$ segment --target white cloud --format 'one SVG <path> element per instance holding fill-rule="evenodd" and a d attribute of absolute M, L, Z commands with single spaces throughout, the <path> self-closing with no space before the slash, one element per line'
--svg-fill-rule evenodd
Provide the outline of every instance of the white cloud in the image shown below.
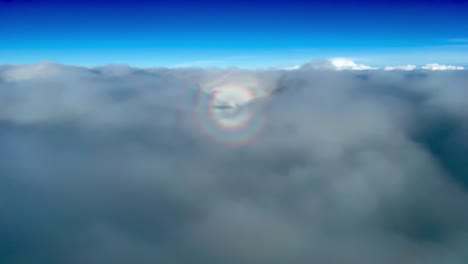
<path fill-rule="evenodd" d="M 412 65 L 408 64 L 410 65 L 393 66 L 387 66 L 383 69 L 386 71 L 399 70 L 409 71 L 414 70 L 417 68 L 415 65 Z"/>
<path fill-rule="evenodd" d="M 320 61 L 315 61 L 304 65 L 300 68 L 306 69 L 323 70 L 374 70 L 378 69 L 378 68 L 356 63 L 354 60 L 347 58 L 333 58 L 329 59 Z"/>
<path fill-rule="evenodd" d="M 357 63 L 352 59 L 348 58 L 332 58 L 325 61 L 319 61 L 306 64 L 301 67 L 306 68 L 320 70 L 326 69 L 327 70 L 355 70 L 359 71 L 364 70 L 375 70 L 379 69 L 379 68 Z M 445 64 L 432 63 L 434 64 L 426 64 L 419 69 L 428 70 L 464 70 L 464 66 L 443 65 Z M 408 65 L 388 66 L 384 67 L 383 70 L 388 71 L 397 70 L 406 71 L 410 71 L 418 69 L 417 65 L 410 64 L 406 64 Z M 292 70 L 298 67 L 291 67 L 286 70 Z"/>
<path fill-rule="evenodd" d="M 30 65 L 26 65 L 12 68 L 8 70 L 4 73 L 4 78 L 8 81 L 18 81 L 31 79 L 49 76 L 51 76 L 57 73 L 58 69 L 57 65 L 50 63 L 39 63 L 41 64 Z"/>
<path fill-rule="evenodd" d="M 296 70 L 301 68 L 301 66 L 299 65 L 294 65 L 292 66 L 291 66 L 283 68 L 283 70 L 289 70 L 287 71 L 292 70 Z"/>
<path fill-rule="evenodd" d="M 303 66 L 298 71 L 222 69 L 144 69 L 110 66 L 89 69 L 62 65 L 0 67 L 0 160 L 8 163 L 0 167 L 0 191 L 3 200 L 14 202 L 2 204 L 0 245 L 8 245 L 8 252 L 0 252 L 0 262 L 4 264 L 31 263 L 40 258 L 44 263 L 107 263 L 122 259 L 126 262 L 182 264 L 194 258 L 196 263 L 306 263 L 371 264 L 415 263 L 439 264 L 468 259 L 468 203 L 465 154 L 468 147 L 468 105 L 462 100 L 468 97 L 465 81 L 468 73 L 430 72 L 414 78 L 401 71 L 370 74 L 371 78 L 359 78 L 362 74 L 340 71 L 328 60 Z M 249 103 L 248 107 L 231 110 L 214 107 L 219 101 L 228 106 Z M 360 66 L 344 59 L 338 66 L 352 70 Z M 273 96 L 250 104 L 262 91 Z M 3 73 L 7 71 L 17 81 L 5 81 Z M 30 225 L 31 221 L 40 221 L 41 225 Z M 59 247 L 56 254 L 46 254 Z"/>
<path fill-rule="evenodd" d="M 6 68 L 7 69 L 0 73 L 0 77 L 9 82 L 46 79 L 55 78 L 61 76 L 65 78 L 71 78 L 80 79 L 82 75 L 87 73 L 87 69 L 79 67 L 68 65 L 64 65 L 56 63 L 50 62 L 44 62 L 37 64 L 29 64 Z"/>
<path fill-rule="evenodd" d="M 347 58 L 333 58 L 329 60 L 329 61 L 336 70 L 374 70 L 378 68 L 368 66 L 363 64 L 357 64 L 354 60 Z"/>
<path fill-rule="evenodd" d="M 464 70 L 464 68 L 465 67 L 461 66 L 443 65 L 435 63 L 431 64 L 426 64 L 426 65 L 421 67 L 422 69 L 427 70 Z"/>

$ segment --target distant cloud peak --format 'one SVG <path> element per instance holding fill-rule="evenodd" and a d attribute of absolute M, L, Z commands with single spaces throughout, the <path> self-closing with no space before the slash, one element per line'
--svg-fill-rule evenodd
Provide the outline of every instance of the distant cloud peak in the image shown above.
<path fill-rule="evenodd" d="M 364 64 L 360 64 L 349 58 L 333 58 L 323 61 L 317 61 L 305 64 L 301 67 L 295 66 L 285 68 L 285 70 L 295 70 L 301 68 L 309 69 L 326 70 L 351 70 L 355 71 L 372 70 L 378 70 L 378 67 L 369 66 Z M 466 69 L 462 66 L 447 65 L 435 63 L 431 63 L 419 67 L 415 65 L 411 64 L 394 66 L 386 66 L 382 69 L 385 71 L 395 71 L 393 70 L 401 71 L 426 70 L 436 70 L 440 71 L 445 70 L 462 70 Z"/>
<path fill-rule="evenodd" d="M 464 67 L 462 66 L 444 65 L 439 64 L 435 63 L 431 63 L 433 64 L 426 64 L 426 65 L 421 67 L 422 69 L 427 70 L 464 70 Z"/>
<path fill-rule="evenodd" d="M 374 70 L 379 68 L 372 67 L 362 64 L 357 64 L 354 60 L 346 58 L 333 58 L 329 60 L 332 65 L 337 69 L 335 70 Z"/>
<path fill-rule="evenodd" d="M 408 64 L 410 65 L 393 66 L 387 66 L 383 69 L 386 71 L 399 70 L 409 71 L 414 70 L 418 67 L 416 65 L 412 65 Z"/>

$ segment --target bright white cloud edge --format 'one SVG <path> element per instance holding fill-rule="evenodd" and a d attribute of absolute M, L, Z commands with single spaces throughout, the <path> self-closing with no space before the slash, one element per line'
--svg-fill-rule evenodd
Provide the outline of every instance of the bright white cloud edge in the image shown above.
<path fill-rule="evenodd" d="M 358 71 L 369 70 L 377 70 L 380 68 L 362 64 L 360 64 L 349 58 L 332 58 L 325 61 L 318 63 L 311 63 L 300 66 L 301 65 L 296 65 L 284 68 L 284 70 L 296 70 L 302 68 L 322 69 L 333 70 L 354 70 Z M 443 71 L 456 70 L 462 70 L 466 69 L 462 66 L 447 65 L 435 63 L 431 63 L 419 67 L 413 64 L 393 66 L 385 66 L 382 70 L 388 71 L 392 71 L 397 70 L 401 71 L 424 70 Z"/>

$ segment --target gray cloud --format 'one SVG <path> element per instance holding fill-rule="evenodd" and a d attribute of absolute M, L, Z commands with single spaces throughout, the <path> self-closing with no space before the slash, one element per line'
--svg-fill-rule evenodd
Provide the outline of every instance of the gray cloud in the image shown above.
<path fill-rule="evenodd" d="M 468 105 L 467 72 L 389 71 L 331 71 L 305 67 L 289 71 L 274 70 L 250 71 L 235 69 L 137 69 L 124 66 L 109 66 L 90 69 L 53 64 L 0 67 L 0 262 L 5 264 L 42 263 L 296 263 L 464 263 L 468 260 Z M 262 90 L 267 95 L 246 106 L 254 117 L 261 116 L 267 121 L 248 141 L 238 145 L 223 144 L 224 135 L 219 131 L 210 135 L 201 124 L 200 98 L 209 97 L 211 89 L 228 84 Z"/>

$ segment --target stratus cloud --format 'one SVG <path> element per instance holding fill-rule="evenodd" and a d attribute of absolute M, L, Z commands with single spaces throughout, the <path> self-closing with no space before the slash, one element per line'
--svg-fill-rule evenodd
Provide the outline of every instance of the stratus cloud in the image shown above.
<path fill-rule="evenodd" d="M 409 71 L 414 70 L 418 67 L 415 65 L 402 65 L 400 66 L 387 66 L 383 69 L 386 71 L 399 70 Z"/>
<path fill-rule="evenodd" d="M 437 71 L 437 70 L 441 71 L 448 70 L 464 70 L 464 68 L 465 67 L 461 66 L 443 65 L 435 63 L 431 64 L 426 64 L 426 65 L 421 67 L 422 69 L 427 70 L 432 70 Z"/>
<path fill-rule="evenodd" d="M 277 70 L 252 71 L 235 69 L 138 69 L 122 66 L 87 68 L 53 65 L 54 74 L 36 74 L 35 65 L 0 67 L 0 191 L 2 199 L 0 223 L 0 264 L 46 263 L 51 264 L 151 263 L 300 264 L 318 263 L 363 264 L 423 263 L 427 264 L 464 263 L 467 258 L 468 228 L 468 105 L 467 72 L 339 71 L 313 67 L 331 64 L 318 62 L 291 71 Z M 224 87 L 238 87 L 249 94 L 250 89 L 259 89 L 270 96 L 256 99 L 243 109 L 214 109 L 205 100 Z M 247 113 L 249 118 L 234 130 L 217 130 L 212 111 L 227 119 Z M 239 138 L 250 139 L 238 145 L 226 144 L 222 140 L 235 140 Z M 259 118 L 266 121 L 257 127 Z M 10 78 L 21 75 L 29 78 Z"/>

